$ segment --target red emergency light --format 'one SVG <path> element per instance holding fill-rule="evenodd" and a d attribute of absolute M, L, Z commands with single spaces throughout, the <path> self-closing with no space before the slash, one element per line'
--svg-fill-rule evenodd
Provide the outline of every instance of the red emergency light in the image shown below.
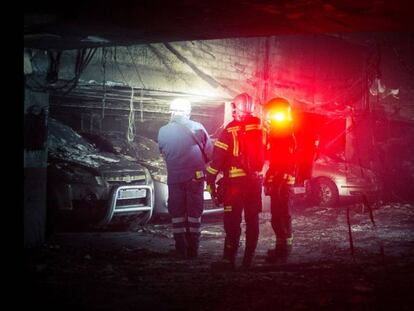
<path fill-rule="evenodd" d="M 280 112 L 275 112 L 270 115 L 270 119 L 273 121 L 279 122 L 283 122 L 288 120 L 288 117 L 286 113 L 284 112 L 278 111 Z"/>
<path fill-rule="evenodd" d="M 285 110 L 282 111 L 280 110 L 276 111 L 273 111 L 269 112 L 268 117 L 269 118 L 267 118 L 269 122 L 278 124 L 282 125 L 283 123 L 287 123 L 292 121 L 292 118 L 290 112 L 291 111 Z"/>

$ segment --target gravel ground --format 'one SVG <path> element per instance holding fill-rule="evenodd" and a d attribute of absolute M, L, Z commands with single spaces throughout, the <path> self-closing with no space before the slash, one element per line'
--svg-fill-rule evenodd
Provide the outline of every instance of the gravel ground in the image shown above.
<path fill-rule="evenodd" d="M 104 231 L 98 232 L 80 231 L 60 232 L 51 237 L 43 248 L 26 252 L 24 265 L 25 279 L 25 303 L 44 309 L 69 310 L 410 310 L 414 310 L 414 297 L 411 292 L 414 286 L 414 204 L 396 203 L 373 205 L 373 219 L 368 209 L 361 204 L 353 203 L 334 208 L 295 205 L 292 209 L 294 237 L 294 244 L 291 255 L 286 263 L 267 264 L 264 259 L 267 249 L 274 245 L 274 237 L 269 221 L 269 213 L 261 213 L 260 238 L 253 268 L 249 271 L 215 272 L 210 269 L 210 264 L 221 257 L 224 237 L 220 218 L 203 220 L 200 255 L 198 259 L 189 261 L 172 258 L 169 252 L 174 248 L 170 224 L 150 224 L 129 232 Z M 348 209 L 352 235 L 353 249 L 350 242 L 347 212 Z M 237 260 L 241 261 L 244 239 Z"/>

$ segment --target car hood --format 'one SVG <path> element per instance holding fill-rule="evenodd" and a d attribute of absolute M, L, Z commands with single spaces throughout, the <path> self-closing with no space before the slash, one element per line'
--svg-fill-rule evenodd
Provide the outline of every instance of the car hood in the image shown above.
<path fill-rule="evenodd" d="M 139 163 L 148 169 L 148 170 L 152 176 L 159 180 L 166 180 L 167 174 L 166 164 L 160 153 L 158 145 L 154 140 L 137 134 L 132 142 L 127 142 L 123 136 L 118 133 L 106 133 L 101 135 L 106 140 L 110 143 L 112 147 L 119 155 L 123 155 L 132 159 L 135 159 L 136 163 Z"/>
<path fill-rule="evenodd" d="M 97 148 L 68 126 L 52 118 L 49 118 L 48 145 L 48 151 L 50 160 L 58 160 L 79 165 L 98 170 L 106 175 L 117 172 L 118 174 L 123 172 L 126 173 L 132 172 L 146 175 L 146 168 L 140 164 L 130 156 L 126 155 L 120 155 L 102 151 Z"/>
<path fill-rule="evenodd" d="M 145 177 L 147 171 L 145 167 L 140 164 L 135 160 L 133 160 L 127 157 L 122 156 L 118 156 L 118 161 L 116 162 L 107 163 L 103 163 L 99 168 L 103 175 L 105 176 L 116 174 L 118 175 L 123 173 L 125 174 L 129 174 L 133 173 L 135 174 L 139 174 Z"/>

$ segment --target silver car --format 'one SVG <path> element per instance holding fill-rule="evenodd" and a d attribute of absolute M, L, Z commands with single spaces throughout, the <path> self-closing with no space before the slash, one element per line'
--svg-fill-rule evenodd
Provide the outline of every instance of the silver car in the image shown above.
<path fill-rule="evenodd" d="M 335 206 L 339 201 L 340 197 L 349 197 L 365 195 L 370 196 L 377 194 L 381 190 L 380 183 L 374 173 L 368 169 L 358 165 L 348 163 L 340 158 L 326 155 L 320 155 L 314 163 L 311 178 L 307 184 L 307 194 L 312 204 L 323 206 Z"/>

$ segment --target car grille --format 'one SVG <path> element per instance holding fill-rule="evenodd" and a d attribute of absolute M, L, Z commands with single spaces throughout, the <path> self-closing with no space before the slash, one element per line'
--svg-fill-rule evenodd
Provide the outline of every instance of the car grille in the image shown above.
<path fill-rule="evenodd" d="M 146 176 L 144 175 L 128 175 L 124 176 L 111 176 L 105 177 L 105 180 L 109 183 L 113 184 L 126 183 L 126 184 L 134 182 L 136 184 L 145 184 L 146 178 Z"/>
<path fill-rule="evenodd" d="M 117 200 L 116 204 L 115 209 L 120 208 L 124 209 L 125 208 L 134 208 L 138 206 L 144 206 L 148 205 L 148 197 L 144 197 L 146 198 L 125 199 L 121 200 Z"/>

